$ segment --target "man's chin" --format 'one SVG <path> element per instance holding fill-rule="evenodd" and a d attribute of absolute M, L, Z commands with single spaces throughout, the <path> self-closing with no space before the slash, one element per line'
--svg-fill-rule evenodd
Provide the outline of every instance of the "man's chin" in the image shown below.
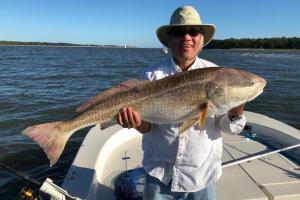
<path fill-rule="evenodd" d="M 180 60 L 184 61 L 185 60 L 189 60 L 194 59 L 192 58 L 194 57 L 189 54 L 184 54 L 180 55 Z"/>

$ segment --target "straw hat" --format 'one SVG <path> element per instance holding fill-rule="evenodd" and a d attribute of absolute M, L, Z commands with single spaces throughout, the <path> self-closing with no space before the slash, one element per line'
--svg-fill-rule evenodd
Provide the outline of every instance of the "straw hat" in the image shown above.
<path fill-rule="evenodd" d="M 176 9 L 172 15 L 169 25 L 160 26 L 157 30 L 156 33 L 159 40 L 163 45 L 169 48 L 169 32 L 172 27 L 177 26 L 198 26 L 202 29 L 201 30 L 204 40 L 203 46 L 207 45 L 212 39 L 213 36 L 216 28 L 213 24 L 202 24 L 200 17 L 198 13 L 193 7 L 189 6 L 184 6 Z"/>

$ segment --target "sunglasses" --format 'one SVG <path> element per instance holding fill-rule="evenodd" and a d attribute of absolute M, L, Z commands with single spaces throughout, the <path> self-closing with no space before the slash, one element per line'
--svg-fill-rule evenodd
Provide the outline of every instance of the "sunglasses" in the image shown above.
<path fill-rule="evenodd" d="M 201 32 L 202 31 L 198 28 L 192 28 L 188 29 L 184 28 L 172 28 L 171 30 L 171 34 L 176 37 L 182 37 L 186 35 L 187 34 L 191 36 L 191 37 L 195 37 L 199 35 Z"/>

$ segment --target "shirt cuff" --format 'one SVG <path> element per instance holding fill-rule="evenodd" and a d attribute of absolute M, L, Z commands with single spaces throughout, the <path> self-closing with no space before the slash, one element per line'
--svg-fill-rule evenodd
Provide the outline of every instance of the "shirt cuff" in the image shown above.
<path fill-rule="evenodd" d="M 237 119 L 233 121 L 230 120 L 227 113 L 225 115 L 221 116 L 220 115 L 221 119 L 217 120 L 219 121 L 219 124 L 223 132 L 230 134 L 239 134 L 243 129 L 246 123 L 246 118 L 244 114 L 242 116 L 240 119 Z"/>

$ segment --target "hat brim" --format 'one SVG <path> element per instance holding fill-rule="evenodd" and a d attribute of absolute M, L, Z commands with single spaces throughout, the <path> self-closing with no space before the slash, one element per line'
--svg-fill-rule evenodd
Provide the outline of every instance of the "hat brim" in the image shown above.
<path fill-rule="evenodd" d="M 202 34 L 204 39 L 203 46 L 206 46 L 212 39 L 216 29 L 215 25 L 211 24 L 204 24 L 198 25 L 200 24 L 195 25 L 191 24 L 187 25 L 177 24 L 173 24 L 171 25 L 167 25 L 159 27 L 156 32 L 157 36 L 159 40 L 164 46 L 169 48 L 169 32 L 172 27 L 177 26 L 198 26 L 201 28 Z"/>

